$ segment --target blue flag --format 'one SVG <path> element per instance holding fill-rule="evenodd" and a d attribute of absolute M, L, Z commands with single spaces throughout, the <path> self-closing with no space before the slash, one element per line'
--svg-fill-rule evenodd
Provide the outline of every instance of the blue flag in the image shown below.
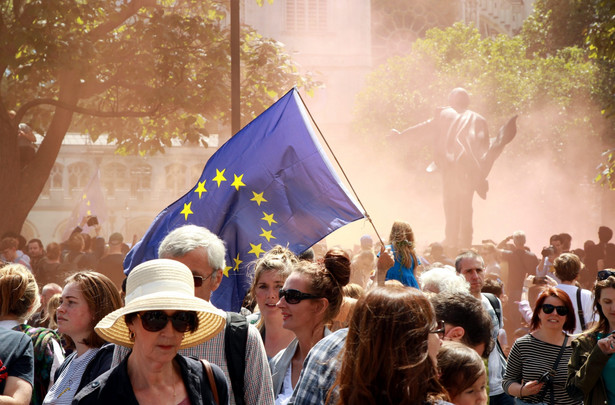
<path fill-rule="evenodd" d="M 63 237 L 65 241 L 70 235 L 75 227 L 80 224 L 81 220 L 87 216 L 93 215 L 98 217 L 98 220 L 101 225 L 105 223 L 107 218 L 107 210 L 102 188 L 100 182 L 100 177 L 99 170 L 96 170 L 90 181 L 84 190 L 77 205 L 73 210 L 71 216 L 67 222 Z M 90 228 L 86 225 L 83 231 L 87 233 Z"/>
<path fill-rule="evenodd" d="M 293 89 L 224 144 L 208 161 L 195 187 L 159 214 L 143 237 L 128 254 L 124 262 L 125 274 L 140 263 L 157 257 L 157 250 L 164 237 L 175 228 L 188 224 L 204 226 L 225 241 L 227 249 L 226 265 L 221 286 L 212 294 L 212 302 L 219 308 L 238 311 L 251 282 L 246 266 L 275 245 L 279 244 L 298 254 L 338 228 L 364 216 L 333 170 L 309 123 L 307 112 L 301 102 L 296 89 Z"/>

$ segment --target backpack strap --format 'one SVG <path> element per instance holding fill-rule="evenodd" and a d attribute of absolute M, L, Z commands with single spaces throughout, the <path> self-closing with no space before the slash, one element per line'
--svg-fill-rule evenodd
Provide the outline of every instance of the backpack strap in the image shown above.
<path fill-rule="evenodd" d="M 581 288 L 577 288 L 576 296 L 578 312 L 578 314 L 581 326 L 581 330 L 584 331 L 586 328 L 586 326 L 584 318 L 584 312 L 582 307 L 581 298 Z"/>
<path fill-rule="evenodd" d="M 236 405 L 244 405 L 244 391 L 245 359 L 249 325 L 245 317 L 237 313 L 231 312 L 227 312 L 227 322 L 225 330 L 225 352 L 230 379 Z"/>
<path fill-rule="evenodd" d="M 219 400 L 216 382 L 215 381 L 213 371 L 211 365 L 207 360 L 203 359 L 201 359 L 201 361 L 208 377 L 209 382 L 215 404 L 217 405 L 219 404 Z"/>
<path fill-rule="evenodd" d="M 498 321 L 498 331 L 501 327 L 502 323 L 502 312 L 500 304 L 498 298 L 494 294 L 490 293 L 480 293 L 487 298 L 495 313 L 497 317 Z M 506 356 L 500 344 L 498 336 L 495 340 L 496 340 L 496 344 L 499 351 L 503 358 L 506 359 Z"/>

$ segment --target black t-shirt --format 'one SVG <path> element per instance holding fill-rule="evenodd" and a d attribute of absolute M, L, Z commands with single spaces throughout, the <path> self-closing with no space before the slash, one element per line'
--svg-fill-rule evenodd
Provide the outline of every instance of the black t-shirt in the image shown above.
<path fill-rule="evenodd" d="M 32 342 L 31 338 L 22 332 L 0 328 L 0 394 L 4 394 L 7 377 L 11 376 L 20 378 L 26 381 L 32 385 L 34 377 L 34 364 Z"/>

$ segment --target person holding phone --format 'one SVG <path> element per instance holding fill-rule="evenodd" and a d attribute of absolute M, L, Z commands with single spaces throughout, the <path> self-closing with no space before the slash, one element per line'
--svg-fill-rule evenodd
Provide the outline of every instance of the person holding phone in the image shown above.
<path fill-rule="evenodd" d="M 536 300 L 530 325 L 531 333 L 516 340 L 510 352 L 502 386 L 507 393 L 515 397 L 515 404 L 581 405 L 582 401 L 569 395 L 566 390 L 566 384 L 568 373 L 567 365 L 572 352 L 568 334 L 575 329 L 575 316 L 571 300 L 565 292 L 557 288 L 551 287 L 545 287 L 541 292 Z"/>
<path fill-rule="evenodd" d="M 598 273 L 598 279 L 594 286 L 594 308 L 599 318 L 592 328 L 580 336 L 571 343 L 573 351 L 568 366 L 568 373 L 567 388 L 570 394 L 574 396 L 582 397 L 585 405 L 602 404 L 615 404 L 615 357 L 611 355 L 615 352 L 615 306 L 615 270 L 603 270 Z"/>

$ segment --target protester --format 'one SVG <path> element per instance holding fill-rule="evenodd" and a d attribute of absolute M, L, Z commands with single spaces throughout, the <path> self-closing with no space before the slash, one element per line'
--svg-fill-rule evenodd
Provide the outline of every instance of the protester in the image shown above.
<path fill-rule="evenodd" d="M 286 279 L 291 272 L 293 267 L 298 261 L 295 255 L 289 250 L 281 246 L 275 246 L 255 262 L 254 269 L 254 278 L 249 293 L 255 300 L 259 309 L 259 313 L 247 318 L 256 322 L 260 332 L 269 359 L 288 346 L 295 337 L 293 332 L 282 327 L 283 320 L 281 310 L 276 305 L 279 300 L 279 291 L 283 286 Z"/>
<path fill-rule="evenodd" d="M 350 323 L 345 346 L 342 353 L 342 363 L 335 385 L 339 392 L 331 392 L 328 403 L 345 404 L 436 404 L 448 399 L 446 392 L 438 380 L 438 371 L 436 365 L 436 357 L 441 344 L 442 325 L 437 323 L 431 304 L 419 290 L 402 287 L 374 288 L 358 301 L 355 312 Z"/>
<path fill-rule="evenodd" d="M 28 326 L 26 322 L 40 305 L 40 300 L 37 283 L 32 273 L 21 264 L 10 264 L 0 269 L 0 328 L 17 330 L 23 332 L 31 338 L 33 344 L 34 366 L 34 382 L 31 397 L 31 404 L 41 404 L 53 381 L 53 374 L 60 365 L 64 359 L 64 352 L 60 343 L 60 337 L 54 332 L 46 328 L 39 328 Z"/>
<path fill-rule="evenodd" d="M 227 326 L 213 338 L 198 345 L 180 350 L 180 354 L 205 359 L 221 368 L 231 389 L 230 396 L 230 404 L 261 405 L 272 405 L 274 401 L 272 382 L 265 349 L 257 329 L 248 323 L 243 315 L 227 311 Z M 222 240 L 206 228 L 194 225 L 185 225 L 170 232 L 162 241 L 158 249 L 158 257 L 179 261 L 188 266 L 194 276 L 194 295 L 209 302 L 212 294 L 220 285 L 226 265 L 225 261 L 226 249 Z M 120 363 L 129 352 L 126 347 L 116 346 L 113 363 L 114 366 Z"/>
<path fill-rule="evenodd" d="M 598 273 L 598 280 L 595 284 L 594 291 L 594 309 L 598 316 L 598 320 L 592 328 L 572 342 L 572 353 L 568 366 L 568 377 L 567 384 L 568 390 L 572 395 L 582 397 L 584 405 L 610 404 L 615 403 L 615 358 L 615 336 L 613 332 L 615 328 L 615 270 L 603 270 Z"/>
<path fill-rule="evenodd" d="M 517 403 L 546 403 L 550 405 L 574 405 L 583 403 L 570 397 L 566 391 L 567 367 L 572 351 L 568 334 L 575 329 L 575 320 L 572 303 L 565 291 L 552 287 L 545 287 L 535 302 L 530 328 L 531 333 L 516 340 L 511 349 L 504 379 L 503 386 L 507 393 L 516 397 Z"/>
<path fill-rule="evenodd" d="M 75 394 L 87 384 L 110 368 L 113 354 L 113 345 L 107 343 L 94 332 L 94 326 L 104 317 L 111 312 L 121 307 L 123 303 L 117 289 L 111 280 L 102 274 L 91 271 L 82 271 L 74 274 L 67 279 L 62 293 L 61 304 L 57 311 L 58 331 L 64 335 L 70 347 L 74 350 L 65 360 L 55 374 L 55 382 L 47 394 L 43 403 L 48 404 L 70 404 Z"/>
<path fill-rule="evenodd" d="M 418 289 L 419 287 L 415 274 L 416 268 L 421 264 L 415 252 L 415 238 L 411 227 L 409 223 L 401 221 L 394 221 L 389 238 L 389 245 L 386 246 L 393 254 L 395 259 L 395 263 L 393 267 L 389 269 L 386 275 L 386 280 L 397 280 L 408 286 L 413 287 Z"/>
<path fill-rule="evenodd" d="M 438 353 L 437 359 L 437 363 L 440 374 L 439 380 L 446 390 L 450 397 L 451 402 L 456 405 L 486 405 L 488 398 L 486 389 L 487 383 L 487 375 L 484 363 L 481 357 L 475 351 L 463 344 L 456 342 L 444 342 Z"/>
<path fill-rule="evenodd" d="M 302 261 L 296 265 L 284 284 L 284 288 L 280 290 L 280 298 L 277 305 L 281 310 L 283 318 L 283 327 L 294 332 L 296 337 L 287 348 L 276 355 L 270 362 L 276 404 L 286 404 L 289 399 L 298 380 L 304 361 L 310 350 L 319 340 L 331 332 L 324 326 L 337 315 L 343 300 L 342 287 L 349 283 L 350 271 L 349 266 L 336 266 L 326 267 L 320 264 Z"/>
<path fill-rule="evenodd" d="M 30 338 L 23 333 L 11 330 L 0 328 L 0 403 L 5 404 L 29 404 L 32 394 L 32 389 L 34 378 L 34 368 L 32 342 Z"/>
<path fill-rule="evenodd" d="M 177 354 L 179 349 L 195 345 L 212 338 L 224 328 L 226 314 L 205 301 L 194 296 L 194 280 L 189 268 L 177 260 L 157 259 L 140 264 L 131 271 L 126 283 L 126 305 L 104 317 L 95 328 L 101 338 L 132 349 L 131 354 L 116 367 L 102 375 L 75 396 L 74 404 L 142 404 L 161 403 L 184 404 L 228 404 L 228 387 L 225 376 L 219 367 L 208 362 L 206 366 L 198 360 Z"/>

